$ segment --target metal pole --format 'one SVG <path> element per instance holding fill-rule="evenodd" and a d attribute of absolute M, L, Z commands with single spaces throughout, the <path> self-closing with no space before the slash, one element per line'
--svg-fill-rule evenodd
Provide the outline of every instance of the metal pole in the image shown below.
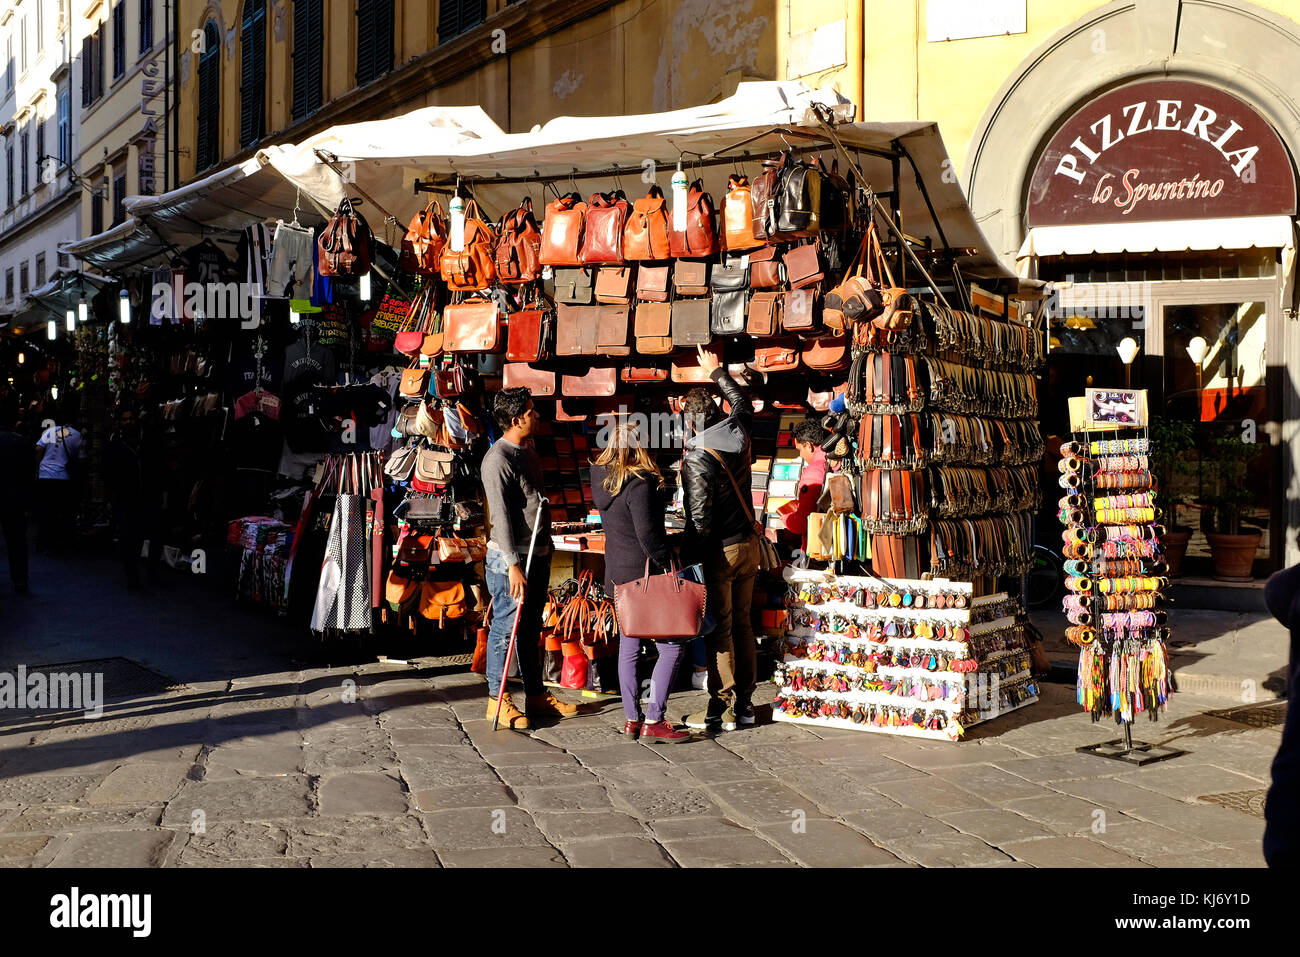
<path fill-rule="evenodd" d="M 536 538 L 542 511 L 549 503 L 547 497 L 541 497 L 535 517 L 524 572 L 526 580 L 524 598 L 516 604 L 515 618 L 507 649 L 507 653 L 500 679 L 496 711 L 493 718 L 493 732 L 498 729 L 500 710 L 504 697 L 507 679 L 512 661 L 523 605 L 527 598 L 528 581 L 534 552 Z"/>

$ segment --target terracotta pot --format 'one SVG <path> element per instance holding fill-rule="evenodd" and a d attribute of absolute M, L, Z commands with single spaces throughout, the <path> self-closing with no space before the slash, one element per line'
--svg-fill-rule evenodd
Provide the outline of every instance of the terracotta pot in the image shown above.
<path fill-rule="evenodd" d="M 1168 566 L 1168 574 L 1171 579 L 1181 577 L 1183 561 L 1187 551 L 1191 535 L 1191 531 L 1167 531 L 1160 539 L 1161 550 Z"/>
<path fill-rule="evenodd" d="M 1227 581 L 1252 581 L 1251 569 L 1261 537 L 1259 531 L 1243 534 L 1207 533 L 1206 537 L 1210 546 L 1215 568 L 1215 579 Z"/>

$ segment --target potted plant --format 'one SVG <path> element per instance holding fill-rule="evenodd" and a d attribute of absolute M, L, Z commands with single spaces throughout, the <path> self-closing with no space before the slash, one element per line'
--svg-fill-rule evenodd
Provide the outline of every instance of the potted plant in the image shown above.
<path fill-rule="evenodd" d="M 1171 578 L 1181 577 L 1183 562 L 1193 530 L 1191 526 L 1177 524 L 1174 520 L 1181 497 L 1175 490 L 1175 479 L 1192 473 L 1192 469 L 1187 460 L 1187 454 L 1194 446 L 1193 423 L 1152 415 L 1150 430 L 1151 445 L 1150 460 L 1158 494 L 1163 500 L 1161 504 L 1170 519 L 1160 540 L 1161 549 L 1168 567 L 1168 573 Z"/>
<path fill-rule="evenodd" d="M 1206 463 L 1213 475 L 1213 494 L 1206 498 L 1205 529 L 1215 568 L 1215 578 L 1228 581 L 1249 581 L 1261 534 L 1258 529 L 1243 530 L 1241 523 L 1243 513 L 1252 504 L 1254 497 L 1251 468 L 1261 451 L 1259 444 L 1243 442 L 1238 435 L 1231 433 L 1211 440 L 1210 447 L 1211 460 Z"/>

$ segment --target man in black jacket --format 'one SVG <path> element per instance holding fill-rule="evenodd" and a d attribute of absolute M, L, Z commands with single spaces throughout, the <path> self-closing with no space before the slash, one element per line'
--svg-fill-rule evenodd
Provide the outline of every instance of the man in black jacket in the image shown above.
<path fill-rule="evenodd" d="M 1272 782 L 1265 805 L 1266 828 L 1263 843 L 1264 854 L 1269 867 L 1300 868 L 1300 707 L 1296 701 L 1300 682 L 1300 564 L 1274 574 L 1268 581 L 1265 590 L 1265 600 L 1270 613 L 1290 630 L 1290 654 L 1288 668 L 1288 708 L 1279 751 L 1272 764 Z"/>
<path fill-rule="evenodd" d="M 700 362 L 729 404 L 731 414 L 724 414 L 705 388 L 694 389 L 687 395 L 684 408 L 688 421 L 701 426 L 687 442 L 682 468 L 686 525 L 685 555 L 703 564 L 708 588 L 708 607 L 717 628 L 707 637 L 709 702 L 704 711 L 685 717 L 687 727 L 708 730 L 730 730 L 754 723 L 752 697 L 756 684 L 756 645 L 751 619 L 752 593 L 761 558 L 750 497 L 752 403 L 712 354 L 699 348 Z"/>

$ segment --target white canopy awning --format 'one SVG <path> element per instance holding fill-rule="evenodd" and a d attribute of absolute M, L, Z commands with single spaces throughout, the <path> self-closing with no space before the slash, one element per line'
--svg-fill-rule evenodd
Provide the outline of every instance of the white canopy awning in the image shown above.
<path fill-rule="evenodd" d="M 1267 248 L 1285 248 L 1293 245 L 1293 222 L 1290 216 L 1272 216 L 1061 226 L 1042 226 L 1031 228 L 1017 255 L 1018 260 L 1033 257 L 1102 253 Z"/>

